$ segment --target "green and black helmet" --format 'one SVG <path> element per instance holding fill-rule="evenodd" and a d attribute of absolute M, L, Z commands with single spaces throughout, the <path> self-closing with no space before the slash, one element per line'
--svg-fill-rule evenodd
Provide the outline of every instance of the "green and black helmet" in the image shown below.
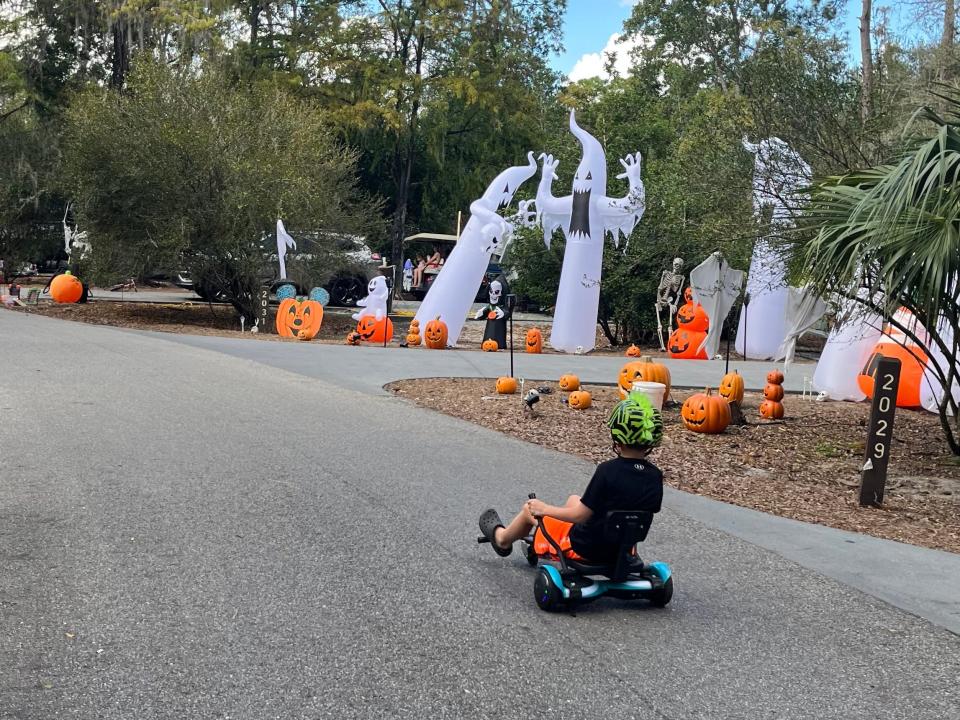
<path fill-rule="evenodd" d="M 608 423 L 613 441 L 622 445 L 647 449 L 651 449 L 660 444 L 663 434 L 663 426 L 662 415 L 644 394 L 639 392 L 631 392 L 628 397 L 620 402 L 611 413 Z"/>

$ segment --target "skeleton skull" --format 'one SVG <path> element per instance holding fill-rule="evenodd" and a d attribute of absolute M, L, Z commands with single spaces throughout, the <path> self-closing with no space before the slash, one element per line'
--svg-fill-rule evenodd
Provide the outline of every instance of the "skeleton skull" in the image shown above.
<path fill-rule="evenodd" d="M 673 259 L 672 268 L 674 274 L 680 274 L 683 266 L 683 258 L 678 257 Z"/>
<path fill-rule="evenodd" d="M 498 305 L 499 303 L 502 292 L 502 286 L 501 282 L 495 280 L 490 283 L 489 296 L 490 304 Z"/>

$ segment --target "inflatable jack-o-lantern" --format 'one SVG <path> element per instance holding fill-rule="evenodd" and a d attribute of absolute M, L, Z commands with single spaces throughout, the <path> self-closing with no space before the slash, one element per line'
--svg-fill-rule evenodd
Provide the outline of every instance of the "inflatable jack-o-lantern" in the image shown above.
<path fill-rule="evenodd" d="M 567 398 L 568 406 L 579 411 L 590 407 L 592 403 L 592 396 L 588 391 L 578 390 L 570 393 Z"/>
<path fill-rule="evenodd" d="M 578 376 L 571 374 L 564 374 L 559 379 L 558 383 L 561 390 L 568 392 L 578 390 L 580 386 L 580 382 Z"/>
<path fill-rule="evenodd" d="M 677 323 L 679 328 L 689 331 L 698 332 L 706 332 L 709 326 L 709 318 L 703 307 L 698 303 L 687 303 L 679 308 L 676 315 Z"/>
<path fill-rule="evenodd" d="M 281 301 L 276 314 L 275 325 L 277 333 L 280 337 L 295 338 L 306 340 L 312 340 L 320 330 L 324 313 L 322 305 L 317 300 L 286 298 Z"/>
<path fill-rule="evenodd" d="M 672 357 L 679 359 L 707 359 L 706 351 L 698 349 L 706 336 L 706 332 L 689 331 L 678 327 L 670 336 L 668 342 L 668 351 Z"/>
<path fill-rule="evenodd" d="M 362 341 L 374 343 L 385 343 L 391 341 L 393 334 L 393 324 L 391 320 L 385 316 L 378 321 L 373 315 L 367 315 L 362 317 L 358 322 L 356 331 Z"/>
<path fill-rule="evenodd" d="M 442 349 L 446 348 L 448 337 L 448 329 L 446 323 L 441 320 L 439 315 L 434 320 L 430 320 L 426 325 L 424 331 L 424 343 L 428 349 Z"/>
<path fill-rule="evenodd" d="M 618 387 L 621 399 L 625 399 L 632 389 L 633 383 L 638 381 L 662 383 L 665 387 L 664 396 L 665 403 L 670 392 L 671 384 L 671 377 L 669 369 L 661 363 L 656 363 L 648 356 L 644 356 L 639 360 L 626 363 L 621 369 L 618 375 Z"/>
<path fill-rule="evenodd" d="M 83 284 L 73 275 L 68 271 L 55 277 L 50 284 L 49 293 L 54 302 L 64 304 L 70 304 L 78 302 L 81 298 L 83 294 Z"/>
<path fill-rule="evenodd" d="M 742 403 L 745 389 L 743 378 L 736 370 L 723 376 L 717 393 L 728 402 Z"/>
<path fill-rule="evenodd" d="M 921 405 L 920 393 L 928 357 L 920 347 L 914 344 L 904 345 L 884 337 L 875 347 L 857 378 L 858 387 L 867 397 L 872 399 L 875 385 L 874 375 L 879 361 L 884 357 L 896 358 L 901 361 L 900 379 L 897 392 L 896 407 L 917 407 Z"/>
<path fill-rule="evenodd" d="M 710 434 L 722 433 L 731 422 L 731 413 L 729 404 L 725 399 L 711 393 L 711 389 L 707 388 L 703 393 L 697 393 L 689 397 L 684 403 L 681 409 L 681 418 L 686 428 L 694 432 Z"/>
<path fill-rule="evenodd" d="M 525 349 L 525 353 L 537 354 L 542 353 L 543 339 L 541 331 L 537 328 L 531 328 L 526 332 Z"/>
<path fill-rule="evenodd" d="M 481 349 L 486 352 L 497 352 L 499 348 L 497 341 L 493 339 L 488 339 L 483 341 L 481 345 Z"/>

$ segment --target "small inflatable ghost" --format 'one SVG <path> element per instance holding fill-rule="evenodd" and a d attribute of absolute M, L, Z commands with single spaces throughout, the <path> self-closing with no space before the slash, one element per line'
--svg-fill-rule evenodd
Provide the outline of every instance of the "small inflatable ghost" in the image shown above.
<path fill-rule="evenodd" d="M 369 281 L 368 286 L 368 295 L 363 299 L 358 301 L 357 305 L 362 308 L 358 313 L 352 315 L 352 318 L 359 321 L 363 317 L 372 315 L 376 321 L 382 320 L 387 314 L 387 302 L 389 294 L 389 289 L 387 285 L 386 278 L 382 276 L 376 276 Z"/>

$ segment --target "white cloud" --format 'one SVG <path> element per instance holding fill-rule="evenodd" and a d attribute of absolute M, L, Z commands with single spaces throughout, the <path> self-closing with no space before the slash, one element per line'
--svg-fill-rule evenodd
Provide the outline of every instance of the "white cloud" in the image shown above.
<path fill-rule="evenodd" d="M 618 32 L 610 36 L 602 51 L 595 53 L 587 53 L 580 57 L 568 75 L 568 79 L 572 82 L 594 77 L 598 77 L 605 80 L 610 78 L 605 67 L 612 56 L 614 60 L 614 71 L 619 75 L 624 76 L 628 75 L 631 65 L 630 52 L 641 44 L 642 38 L 631 38 L 619 43 L 621 36 Z"/>

